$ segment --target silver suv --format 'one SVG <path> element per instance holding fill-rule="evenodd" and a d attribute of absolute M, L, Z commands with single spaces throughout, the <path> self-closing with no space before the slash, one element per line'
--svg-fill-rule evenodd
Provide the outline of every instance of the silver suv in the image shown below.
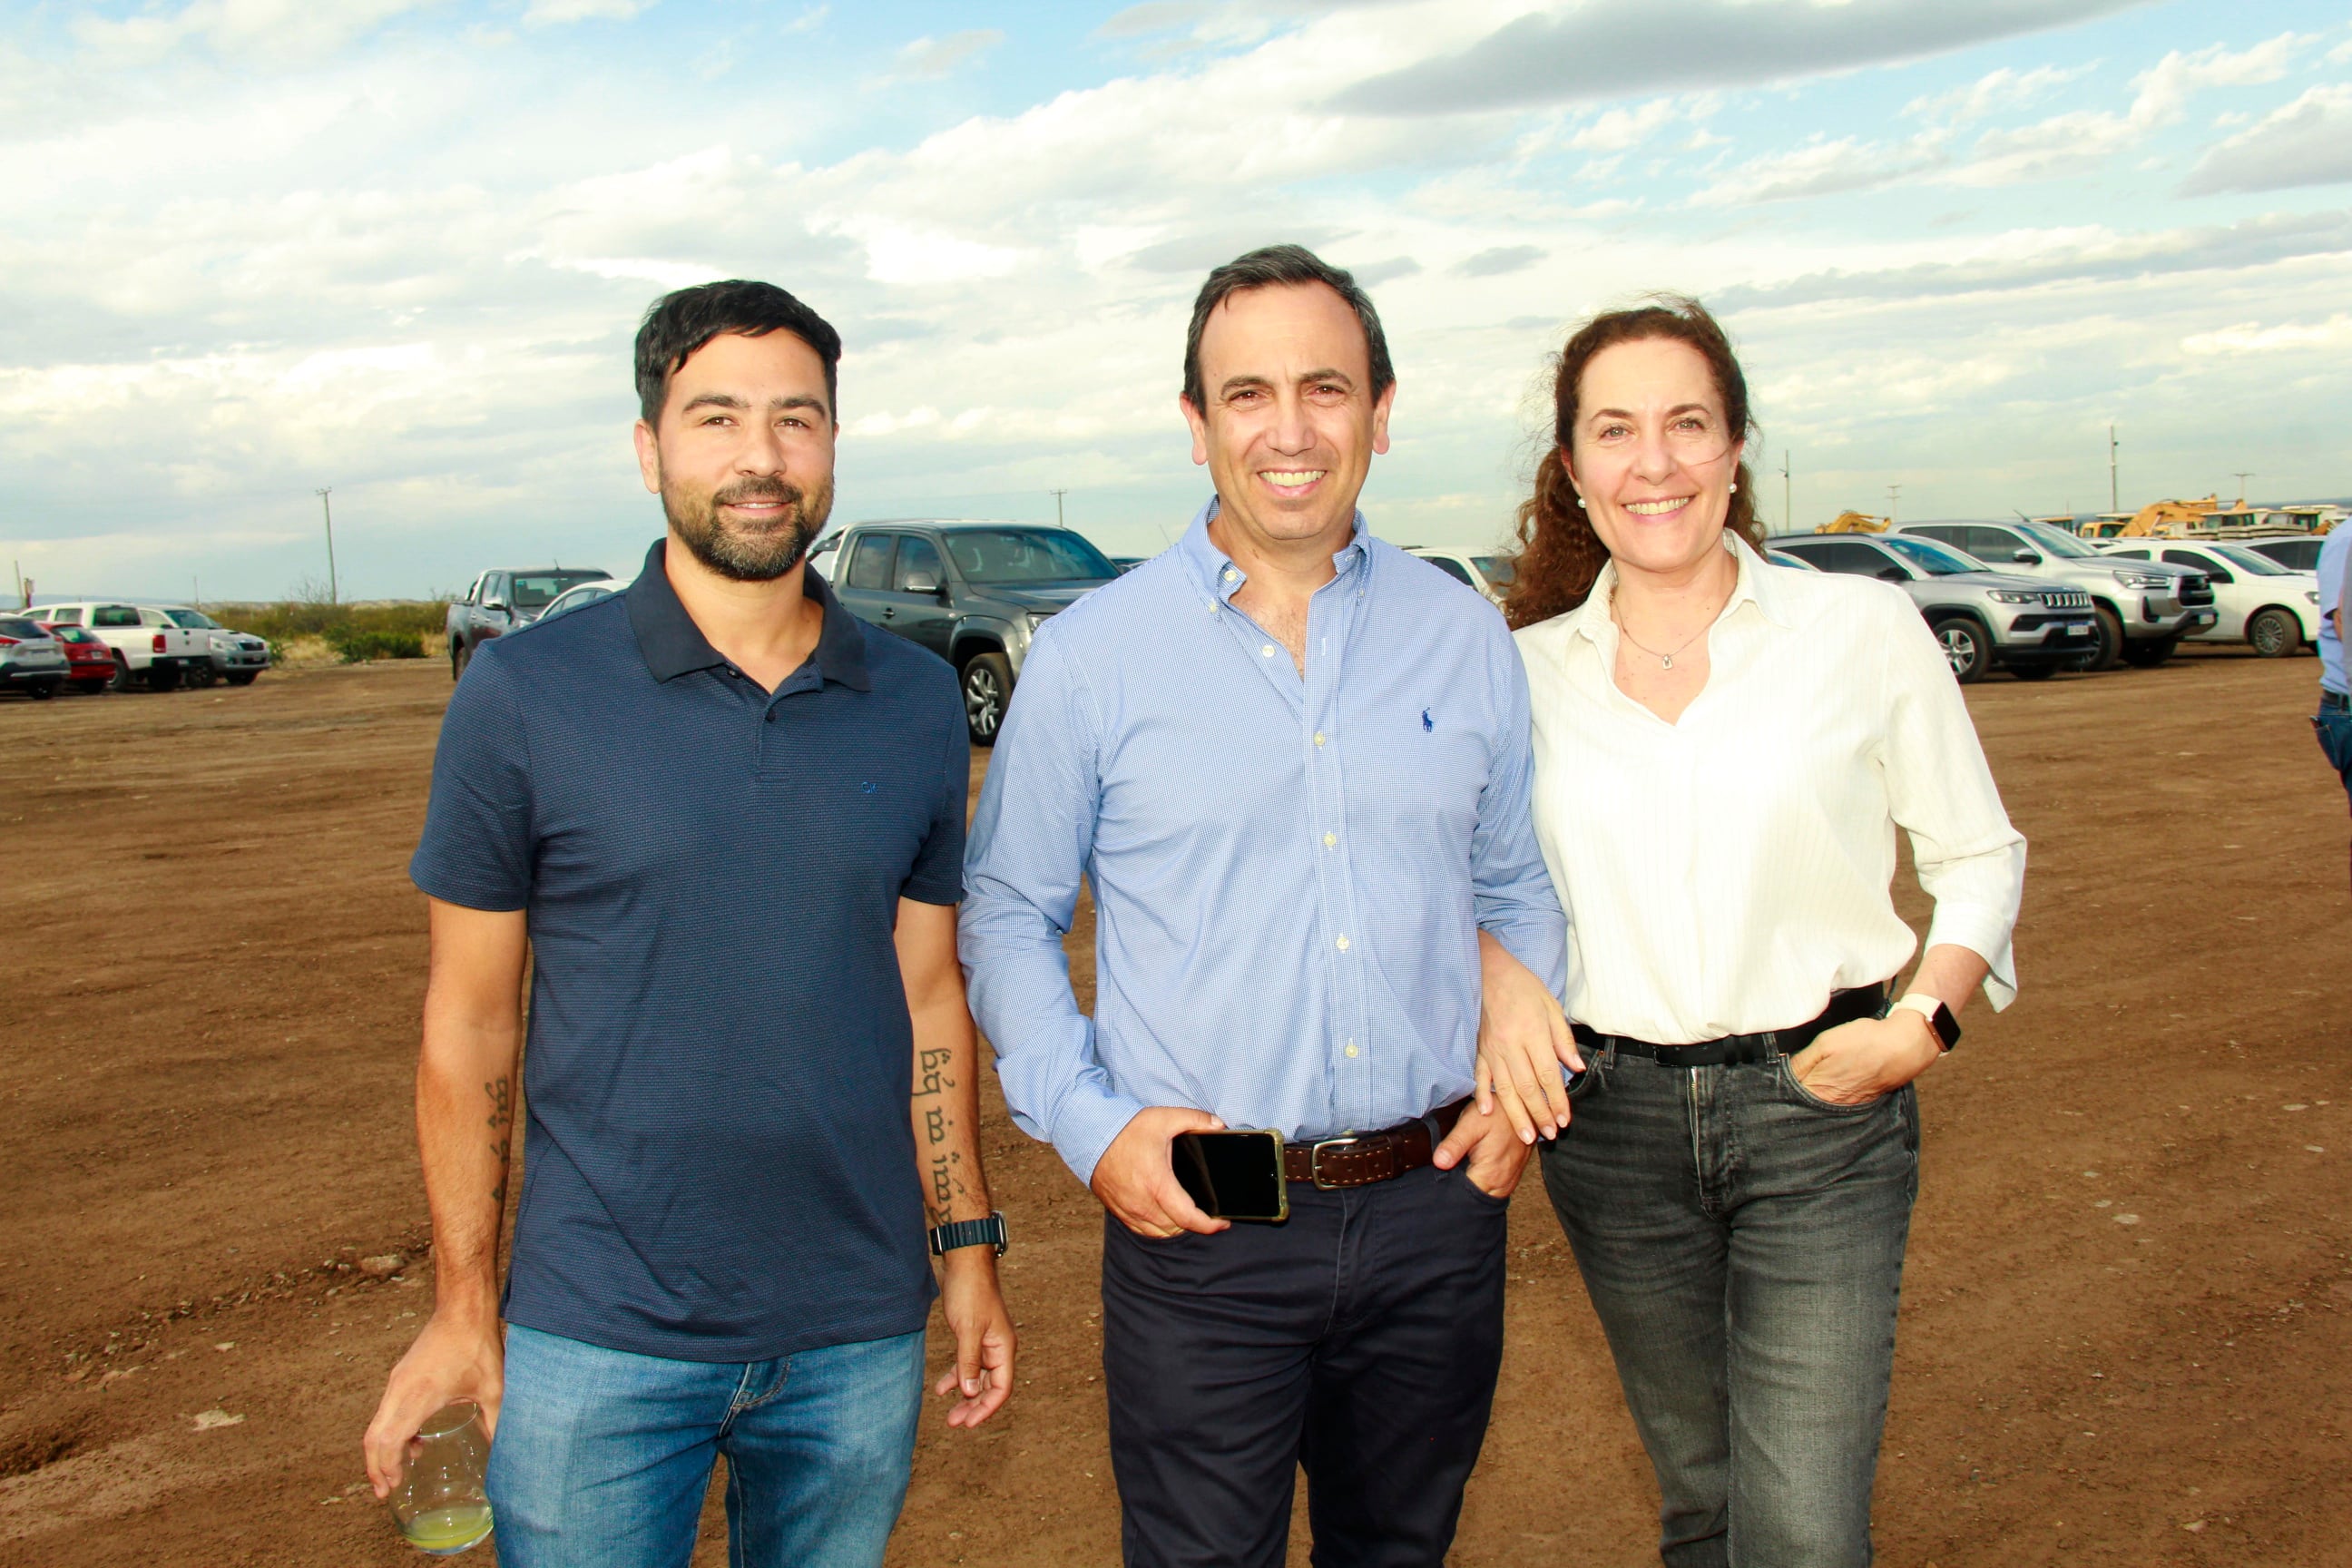
<path fill-rule="evenodd" d="M 1890 581 L 1907 592 L 1936 635 L 1958 682 L 1972 683 L 1996 664 L 2026 679 L 2045 679 L 2060 668 L 2078 663 L 2096 647 L 2096 627 L 2091 598 L 2081 590 L 1986 570 L 1979 561 L 1931 540 L 1904 536 L 1818 535 L 1782 536 L 1766 541 L 1769 550 L 1796 557 L 1821 571 Z"/>
<path fill-rule="evenodd" d="M 2114 561 L 2067 531 L 2046 523 L 2021 522 L 1926 522 L 1898 525 L 1894 534 L 1927 537 L 1954 547 L 1995 571 L 2032 576 L 2048 584 L 2078 588 L 2089 595 L 2096 624 L 2095 645 L 2085 668 L 2106 670 L 2119 661 L 2147 668 L 2165 663 L 2183 637 L 2211 627 L 2218 618 L 2210 582 L 2204 574 L 2168 564 Z"/>

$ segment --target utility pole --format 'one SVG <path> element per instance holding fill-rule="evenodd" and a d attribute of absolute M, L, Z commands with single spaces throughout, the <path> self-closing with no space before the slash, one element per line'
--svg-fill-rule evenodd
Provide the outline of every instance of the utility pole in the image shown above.
<path fill-rule="evenodd" d="M 1792 504 L 1791 453 L 1784 449 L 1781 473 L 1784 480 L 1784 531 L 1796 532 Z"/>
<path fill-rule="evenodd" d="M 1887 486 L 1890 508 L 1888 519 L 1891 527 L 1897 520 L 1897 516 L 1901 484 L 1897 483 Z"/>
<path fill-rule="evenodd" d="M 2245 503 L 2245 481 L 2250 478 L 2254 476 L 2253 471 L 2232 471 L 2239 483 L 2236 505 L 2242 509 Z"/>
<path fill-rule="evenodd" d="M 2118 447 L 2116 425 L 2110 423 L 2110 512 L 2120 511 L 2119 501 L 2118 466 L 2117 460 Z"/>
<path fill-rule="evenodd" d="M 339 599 L 331 527 L 331 514 L 330 500 L 331 487 L 318 489 L 315 493 L 321 499 L 325 527 L 325 532 L 330 568 L 330 605 L 338 605 Z"/>
<path fill-rule="evenodd" d="M 1056 500 L 1056 526 L 1065 526 L 1064 521 L 1063 499 L 1067 492 L 1066 489 L 1055 489 L 1048 491 Z"/>

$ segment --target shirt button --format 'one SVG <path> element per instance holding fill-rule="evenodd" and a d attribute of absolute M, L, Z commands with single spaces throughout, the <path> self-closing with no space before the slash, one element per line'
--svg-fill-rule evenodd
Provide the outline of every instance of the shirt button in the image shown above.
<path fill-rule="evenodd" d="M 1274 645 L 1268 644 L 1262 647 L 1261 652 L 1263 657 L 1272 658 L 1276 651 Z"/>
<path fill-rule="evenodd" d="M 1359 1056 L 1359 1047 L 1350 1042 L 1345 1048 L 1345 1056 L 1351 1060 Z"/>
<path fill-rule="evenodd" d="M 1336 834 L 1328 831 L 1323 837 L 1323 843 L 1327 848 L 1335 847 L 1337 842 Z"/>
<path fill-rule="evenodd" d="M 1319 748 L 1326 744 L 1326 735 L 1320 731 L 1317 731 L 1313 737 L 1314 743 Z"/>
<path fill-rule="evenodd" d="M 1338 937 L 1336 943 L 1337 948 L 1342 952 L 1349 951 L 1350 944 L 1349 939 L 1343 934 Z"/>
<path fill-rule="evenodd" d="M 1234 570 L 1227 569 L 1223 574 L 1223 580 L 1228 582 L 1236 581 L 1238 574 Z"/>

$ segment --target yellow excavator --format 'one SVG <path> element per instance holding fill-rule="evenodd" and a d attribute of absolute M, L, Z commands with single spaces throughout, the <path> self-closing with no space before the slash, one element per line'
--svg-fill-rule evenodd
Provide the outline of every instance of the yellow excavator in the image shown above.
<path fill-rule="evenodd" d="M 2142 509 L 2111 536 L 2118 538 L 2182 537 L 2203 531 L 2208 520 L 2220 509 L 2217 493 L 2197 500 L 2168 500 L 2155 501 Z"/>
<path fill-rule="evenodd" d="M 1817 528 L 1815 532 L 1828 534 L 1861 532 L 1883 532 L 1889 527 L 1891 520 L 1864 514 L 1849 509 L 1842 512 L 1832 521 Z"/>

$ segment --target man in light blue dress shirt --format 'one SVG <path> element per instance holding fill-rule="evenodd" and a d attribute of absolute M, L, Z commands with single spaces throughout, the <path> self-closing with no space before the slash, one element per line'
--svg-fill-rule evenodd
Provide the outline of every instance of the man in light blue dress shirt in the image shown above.
<path fill-rule="evenodd" d="M 1201 291 L 1187 347 L 1184 410 L 1217 492 L 1175 547 L 1045 622 L 1034 640 L 996 749 L 969 844 L 961 952 L 1015 1121 L 1053 1145 L 1107 1206 L 1103 1273 L 1106 1390 L 1129 1565 L 1281 1563 L 1297 1468 L 1305 1466 L 1318 1564 L 1442 1564 L 1486 1427 L 1500 1352 L 1507 1202 L 1528 1152 L 1499 1112 L 1483 1116 L 1470 1100 L 1482 1019 L 1539 1018 L 1563 983 L 1565 924 L 1531 830 L 1528 687 L 1501 616 L 1468 588 L 1368 533 L 1355 503 L 1373 454 L 1385 450 L 1393 378 L 1376 313 L 1350 278 L 1296 247 L 1271 247 L 1217 269 Z M 1288 1220 L 1233 1225 L 1202 1213 L 1172 1175 L 1171 1140 L 1216 1127 L 1277 1129 L 1287 1142 Z M 1097 900 L 1097 991 L 1091 1020 L 1076 1008 L 1062 947 L 1085 879 Z"/>

